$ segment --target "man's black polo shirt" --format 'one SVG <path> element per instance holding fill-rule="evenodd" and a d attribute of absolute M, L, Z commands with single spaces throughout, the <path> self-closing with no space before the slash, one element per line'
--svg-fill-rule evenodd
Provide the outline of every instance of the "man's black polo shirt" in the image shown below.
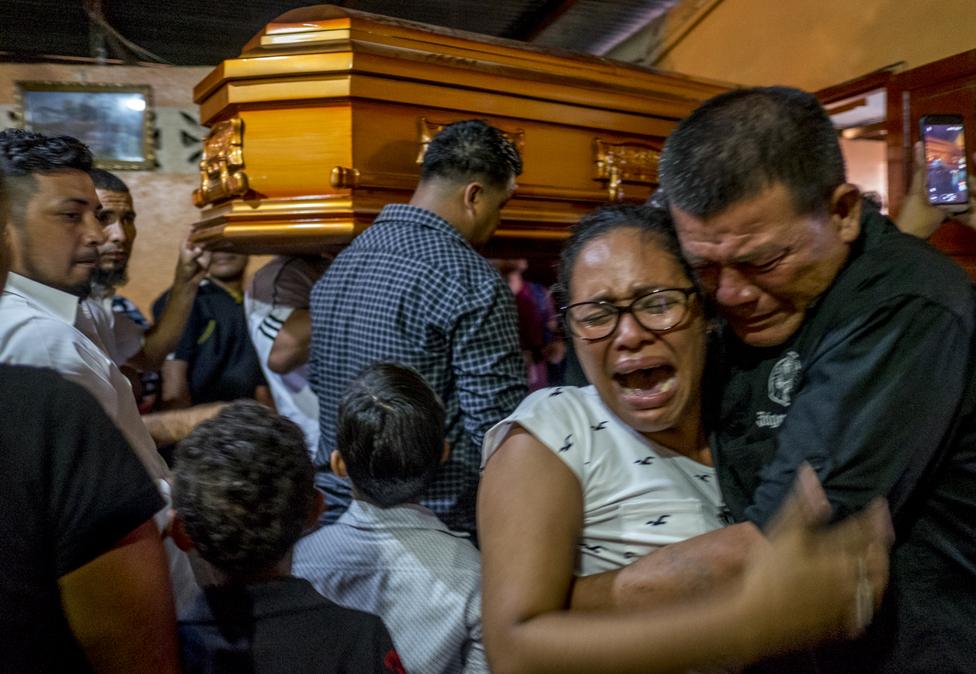
<path fill-rule="evenodd" d="M 0 475 L 4 481 L 0 494 L 0 672 L 84 672 L 91 671 L 69 628 L 62 607 L 58 579 L 109 551 L 124 537 L 151 518 L 165 504 L 140 461 L 98 403 L 86 390 L 65 380 L 51 370 L 0 364 Z"/>
<path fill-rule="evenodd" d="M 249 336 L 241 297 L 235 297 L 215 283 L 204 280 L 201 284 L 181 340 L 174 354 L 175 358 L 188 362 L 188 382 L 192 404 L 220 401 L 229 401 L 241 398 L 253 398 L 256 386 L 266 385 L 258 358 Z M 157 323 L 169 297 L 168 291 L 153 303 L 153 313 Z"/>

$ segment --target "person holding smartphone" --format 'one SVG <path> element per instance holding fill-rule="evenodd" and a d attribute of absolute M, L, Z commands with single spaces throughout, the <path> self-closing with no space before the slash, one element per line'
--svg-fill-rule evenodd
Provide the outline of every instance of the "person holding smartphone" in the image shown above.
<path fill-rule="evenodd" d="M 922 238 L 929 238 L 946 220 L 953 219 L 976 230 L 976 207 L 973 203 L 973 194 L 976 189 L 976 181 L 972 176 L 968 176 L 968 201 L 962 205 L 936 205 L 930 202 L 928 192 L 928 170 L 923 143 L 919 141 L 913 147 L 913 174 L 910 186 L 896 221 L 898 228 L 904 232 Z"/>

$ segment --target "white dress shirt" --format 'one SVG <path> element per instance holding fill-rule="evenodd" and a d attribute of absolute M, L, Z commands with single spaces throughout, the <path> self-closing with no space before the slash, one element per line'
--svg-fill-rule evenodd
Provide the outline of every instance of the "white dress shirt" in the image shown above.
<path fill-rule="evenodd" d="M 144 343 L 147 327 L 139 324 L 126 314 L 113 310 L 113 302 L 115 297 L 114 293 L 98 298 L 90 298 L 83 301 L 82 306 L 91 303 L 98 305 L 101 314 L 107 317 L 110 326 L 113 344 L 107 345 L 114 361 L 121 367 L 141 351 Z"/>
<path fill-rule="evenodd" d="M 48 368 L 57 371 L 65 378 L 82 386 L 95 397 L 126 438 L 153 479 L 168 477 L 168 470 L 140 416 L 129 382 L 112 360 L 114 345 L 111 320 L 97 303 L 90 301 L 79 302 L 77 297 L 11 272 L 4 291 L 0 297 L 0 362 Z"/>

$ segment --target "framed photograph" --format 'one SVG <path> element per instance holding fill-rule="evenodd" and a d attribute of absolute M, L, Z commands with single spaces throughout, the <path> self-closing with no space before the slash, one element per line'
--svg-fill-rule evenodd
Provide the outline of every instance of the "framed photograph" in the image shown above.
<path fill-rule="evenodd" d="M 151 88 L 147 85 L 129 85 L 17 81 L 20 118 L 24 128 L 48 135 L 70 135 L 87 144 L 94 154 L 97 166 L 109 169 L 152 169 L 155 165 L 152 120 L 152 101 Z"/>

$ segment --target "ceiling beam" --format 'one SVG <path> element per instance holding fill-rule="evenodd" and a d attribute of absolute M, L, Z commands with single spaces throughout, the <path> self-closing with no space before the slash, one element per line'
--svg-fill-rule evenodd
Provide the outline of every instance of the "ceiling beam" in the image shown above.
<path fill-rule="evenodd" d="M 577 4 L 578 0 L 547 0 L 539 8 L 518 19 L 517 25 L 512 28 L 505 37 L 530 42 Z"/>

